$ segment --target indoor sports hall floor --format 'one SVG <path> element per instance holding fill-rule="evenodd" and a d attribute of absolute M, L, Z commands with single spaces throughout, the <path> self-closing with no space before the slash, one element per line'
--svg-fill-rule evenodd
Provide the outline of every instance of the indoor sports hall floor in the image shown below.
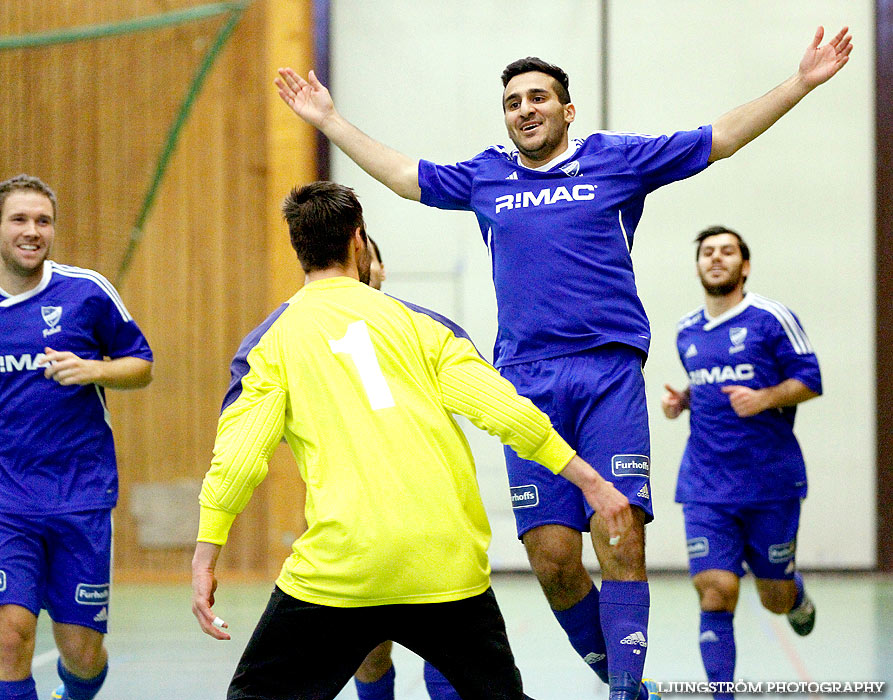
<path fill-rule="evenodd" d="M 221 580 L 215 611 L 229 622 L 233 641 L 217 642 L 202 634 L 190 611 L 189 586 L 115 585 L 108 646 L 111 654 L 109 677 L 98 700 L 222 700 L 235 664 L 268 598 L 272 584 L 238 584 Z M 783 617 L 774 617 L 760 608 L 752 580 L 744 579 L 736 621 L 738 660 L 735 677 L 755 681 L 888 681 L 884 697 L 893 698 L 889 685 L 893 678 L 893 578 L 862 573 L 841 575 L 807 574 L 807 588 L 818 608 L 817 626 L 809 637 L 797 638 Z M 503 574 L 494 576 L 494 584 L 527 693 L 538 700 L 561 700 L 608 697 L 604 687 L 576 656 L 551 615 L 532 574 Z M 695 594 L 685 574 L 656 574 L 651 577 L 652 608 L 646 676 L 662 681 L 704 681 L 697 643 L 698 614 Z M 420 659 L 395 645 L 396 700 L 426 700 Z M 56 657 L 46 616 L 40 616 L 34 671 L 40 697 L 47 698 L 58 682 L 55 670 Z M 355 700 L 352 682 L 339 696 L 339 700 Z"/>

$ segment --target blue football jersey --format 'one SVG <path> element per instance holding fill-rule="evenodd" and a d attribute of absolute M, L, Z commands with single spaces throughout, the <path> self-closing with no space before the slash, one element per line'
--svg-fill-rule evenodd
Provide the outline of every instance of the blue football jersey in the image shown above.
<path fill-rule="evenodd" d="M 112 436 L 103 389 L 97 385 L 65 386 L 44 377 L 44 350 L 69 351 L 85 359 L 136 357 L 152 361 L 152 354 L 147 342 L 128 312 L 115 289 L 104 277 L 93 271 L 47 261 L 41 282 L 32 290 L 12 297 L 0 289 L 0 484 L 0 512 L 26 514 L 52 514 L 113 507 L 117 499 L 117 473 Z"/>
<path fill-rule="evenodd" d="M 678 324 L 677 347 L 680 358 L 688 374 L 690 390 L 690 436 L 681 463 L 676 492 L 677 502 L 732 503 L 754 503 L 806 497 L 807 484 L 804 460 L 793 430 L 796 406 L 766 410 L 752 417 L 742 418 L 735 413 L 721 387 L 737 385 L 758 389 L 777 385 L 788 379 L 797 379 L 818 395 L 822 390 L 818 362 L 808 338 L 795 315 L 780 303 L 749 292 L 739 304 L 716 318 L 709 318 L 703 307 L 687 315 Z"/>
<path fill-rule="evenodd" d="M 467 161 L 450 166 L 420 161 L 418 178 L 424 204 L 445 209 L 473 210 L 490 253 L 498 308 L 498 333 L 494 352 L 495 364 L 501 366 L 575 353 L 613 342 L 631 345 L 647 353 L 650 341 L 650 327 L 636 288 L 631 257 L 634 232 L 641 217 L 646 195 L 660 186 L 688 177 L 708 167 L 713 131 L 708 125 L 697 130 L 656 137 L 633 134 L 598 132 L 582 140 L 573 140 L 565 153 L 537 170 L 521 166 L 516 153 L 495 146 Z"/>

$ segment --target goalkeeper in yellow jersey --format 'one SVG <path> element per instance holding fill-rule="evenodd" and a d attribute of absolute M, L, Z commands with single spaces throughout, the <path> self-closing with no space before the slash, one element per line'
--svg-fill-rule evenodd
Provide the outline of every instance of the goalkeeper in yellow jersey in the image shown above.
<path fill-rule="evenodd" d="M 282 205 L 292 241 L 306 276 L 306 285 L 247 336 L 232 363 L 232 382 L 223 403 L 212 463 L 202 486 L 200 527 L 193 563 L 193 610 L 203 631 L 218 639 L 230 639 L 212 610 L 216 562 L 231 525 L 265 475 L 272 449 L 284 437 L 292 450 L 307 488 L 305 510 L 308 529 L 296 540 L 278 578 L 271 599 L 237 667 L 228 691 L 229 700 L 334 699 L 369 651 L 384 640 L 394 640 L 429 661 L 443 673 L 464 700 L 520 699 L 525 697 L 490 581 L 487 551 L 490 535 L 469 446 L 452 414 L 461 414 L 514 449 L 523 458 L 533 460 L 579 486 L 615 545 L 633 522 L 628 500 L 580 458 L 552 428 L 547 417 L 478 355 L 473 345 L 436 318 L 367 286 L 370 260 L 361 207 L 351 189 L 326 181 L 293 190 Z"/>

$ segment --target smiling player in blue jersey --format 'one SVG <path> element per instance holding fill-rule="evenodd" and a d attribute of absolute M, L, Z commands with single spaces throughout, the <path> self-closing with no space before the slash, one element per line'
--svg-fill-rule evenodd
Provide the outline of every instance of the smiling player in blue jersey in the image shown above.
<path fill-rule="evenodd" d="M 0 484 L 0 700 L 37 700 L 31 669 L 37 619 L 42 607 L 48 610 L 60 656 L 57 669 L 64 684 L 51 697 L 90 700 L 99 691 L 108 670 L 105 646 L 110 592 L 111 512 L 117 500 L 117 469 L 104 392 L 106 388 L 125 389 L 143 387 L 151 381 L 152 352 L 113 286 L 99 273 L 47 260 L 55 235 L 56 199 L 52 189 L 35 177 L 21 175 L 0 184 Z"/>
<path fill-rule="evenodd" d="M 338 113 L 328 92 L 311 71 L 307 81 L 286 67 L 276 81 L 281 97 L 298 116 L 321 131 L 364 170 L 399 195 L 437 208 L 473 210 L 491 256 L 499 322 L 494 361 L 506 378 L 549 415 L 554 425 L 605 478 L 611 480 L 635 507 L 635 529 L 612 547 L 602 520 L 587 507 L 576 490 L 508 453 L 507 466 L 519 536 L 551 607 L 575 650 L 610 687 L 610 700 L 628 700 L 649 695 L 641 680 L 645 657 L 650 599 L 644 558 L 644 525 L 651 519 L 649 434 L 641 368 L 650 344 L 650 328 L 636 289 L 630 253 L 646 195 L 659 187 L 698 173 L 714 161 L 730 156 L 765 131 L 813 89 L 835 75 L 847 61 L 853 47 L 846 27 L 822 46 L 823 28 L 819 28 L 794 74 L 770 92 L 723 115 L 711 125 L 660 137 L 602 132 L 571 141 L 568 130 L 576 115 L 564 70 L 535 58 L 517 60 L 503 71 L 502 109 L 506 127 L 516 152 L 493 146 L 468 161 L 446 166 L 411 158 L 368 137 Z M 601 566 L 603 585 L 600 593 L 582 563 L 582 532 L 589 530 Z"/>
<path fill-rule="evenodd" d="M 679 472 L 676 500 L 683 504 L 691 574 L 701 605 L 700 650 L 709 681 L 732 682 L 736 658 L 733 622 L 744 561 L 754 575 L 763 607 L 775 613 L 786 613 L 794 630 L 802 636 L 812 631 L 816 612 L 795 566 L 796 537 L 799 526 L 800 504 L 808 491 L 804 460 L 793 430 L 796 405 L 819 395 L 822 390 L 818 361 L 797 317 L 780 303 L 743 290 L 750 271 L 750 250 L 738 233 L 719 225 L 702 231 L 697 238 L 697 270 L 705 292 L 705 305 L 684 317 L 678 325 L 677 350 L 689 377 L 689 386 L 681 391 L 667 385 L 661 408 L 673 420 L 689 408 L 691 432 Z M 732 695 L 716 693 L 718 700 Z"/>

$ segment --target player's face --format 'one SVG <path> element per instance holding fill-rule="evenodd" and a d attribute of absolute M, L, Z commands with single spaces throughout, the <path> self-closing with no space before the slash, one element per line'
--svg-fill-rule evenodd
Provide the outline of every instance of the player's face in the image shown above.
<path fill-rule="evenodd" d="M 535 167 L 546 163 L 566 150 L 568 145 L 568 126 L 575 118 L 575 109 L 572 104 L 560 104 L 555 88 L 556 82 L 551 76 L 538 72 L 526 72 L 512 78 L 506 86 L 503 98 L 504 116 L 509 138 L 520 151 L 522 164 Z"/>
<path fill-rule="evenodd" d="M 380 290 L 383 282 L 387 279 L 385 269 L 375 252 L 375 248 L 370 244 L 368 247 L 370 258 L 369 281 L 369 285 L 375 289 Z"/>
<path fill-rule="evenodd" d="M 697 262 L 698 273 L 702 284 L 706 292 L 712 296 L 725 296 L 743 288 L 744 278 L 749 275 L 750 267 L 749 261 L 743 260 L 737 237 L 731 234 L 725 233 L 705 238 L 701 244 Z"/>
<path fill-rule="evenodd" d="M 21 278 L 29 278 L 42 273 L 42 265 L 50 250 L 54 237 L 54 219 L 52 202 L 44 194 L 30 190 L 17 190 L 8 195 L 0 211 L 0 259 L 7 274 Z"/>

